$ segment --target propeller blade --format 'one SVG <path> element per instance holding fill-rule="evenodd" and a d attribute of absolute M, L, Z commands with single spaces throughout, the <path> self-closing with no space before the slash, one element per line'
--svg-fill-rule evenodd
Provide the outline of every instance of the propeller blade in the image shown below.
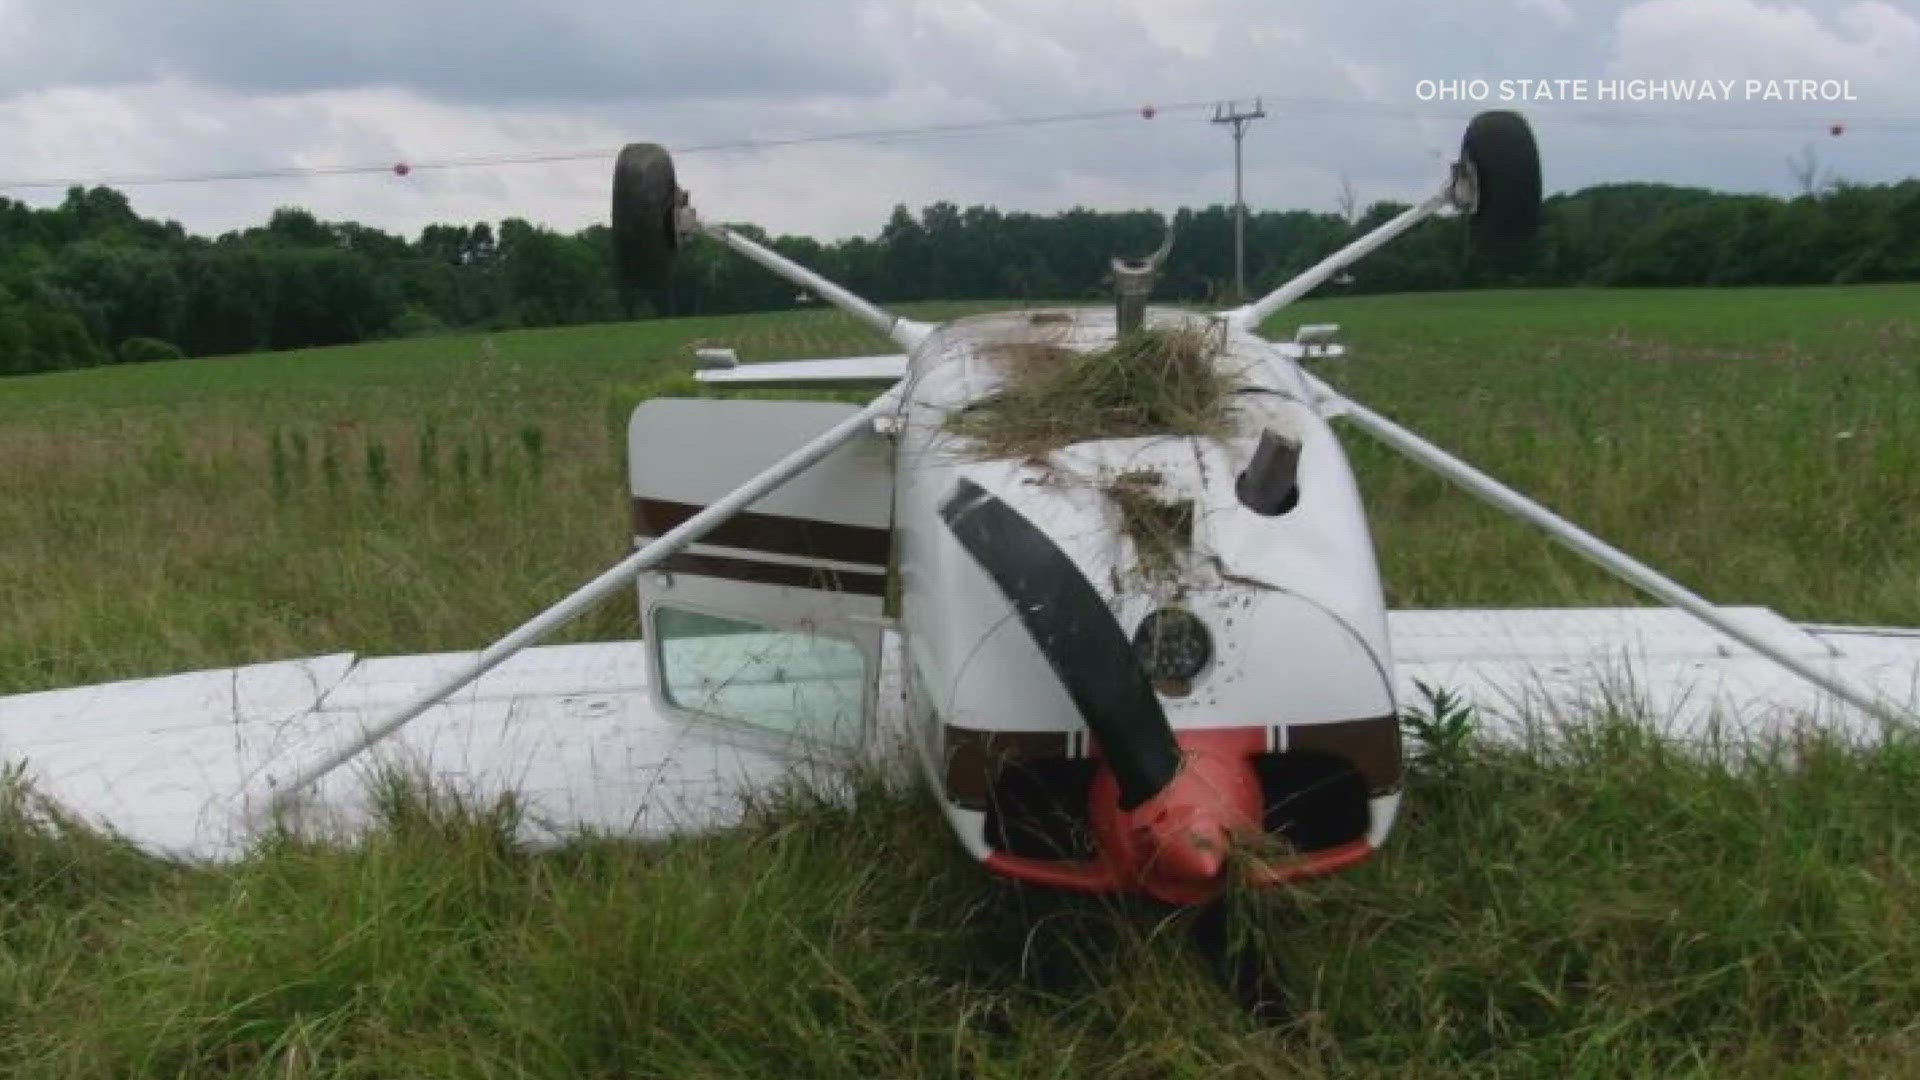
<path fill-rule="evenodd" d="M 941 509 L 941 516 L 957 539 L 1005 595 L 1093 733 L 1118 786 L 1121 809 L 1130 811 L 1160 793 L 1180 771 L 1181 751 L 1156 694 L 1132 644 L 1105 602 L 1071 559 L 1040 530 L 1011 507 L 970 480 L 962 479 Z"/>

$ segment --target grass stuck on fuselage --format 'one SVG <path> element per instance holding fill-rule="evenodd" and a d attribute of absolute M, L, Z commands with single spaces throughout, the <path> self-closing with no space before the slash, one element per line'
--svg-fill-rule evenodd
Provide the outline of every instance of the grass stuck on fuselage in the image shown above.
<path fill-rule="evenodd" d="M 1233 373 L 1222 369 L 1225 327 L 1184 321 L 1129 330 L 1109 345 L 1082 350 L 1043 332 L 1051 323 L 1034 326 L 1039 333 L 1030 339 L 989 343 L 981 348 L 997 367 L 1003 383 L 992 394 L 947 418 L 947 430 L 972 442 L 978 455 L 989 458 L 1035 458 L 1074 443 L 1145 436 L 1222 437 L 1229 429 L 1228 402 L 1233 389 Z"/>

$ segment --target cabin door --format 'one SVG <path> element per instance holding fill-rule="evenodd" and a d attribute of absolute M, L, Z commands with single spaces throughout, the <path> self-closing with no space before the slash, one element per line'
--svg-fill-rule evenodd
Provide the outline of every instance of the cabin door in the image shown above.
<path fill-rule="evenodd" d="M 872 433 L 855 439 L 638 579 L 642 634 L 647 639 L 651 693 L 661 710 L 791 752 L 858 752 L 873 722 L 891 552 L 892 443 Z M 628 447 L 636 546 L 658 537 L 857 410 L 855 405 L 830 402 L 658 399 L 642 403 L 631 416 Z"/>

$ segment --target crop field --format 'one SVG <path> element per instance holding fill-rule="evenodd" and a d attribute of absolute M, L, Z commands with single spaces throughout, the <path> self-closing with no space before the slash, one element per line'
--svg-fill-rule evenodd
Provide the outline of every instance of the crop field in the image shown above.
<path fill-rule="evenodd" d="M 1194 955 L 1179 919 L 1142 906 L 1031 895 L 989 879 L 961 855 L 922 796 L 870 787 L 852 811 L 793 796 L 726 835 L 648 846 L 601 841 L 534 857 L 503 845 L 503 811 L 396 793 L 384 828 L 352 851 L 281 844 L 221 870 L 163 866 L 38 811 L 24 793 L 0 802 L 0 1076 L 931 1076 L 1878 1075 L 1920 1072 L 1920 747 L 1757 746 L 1736 765 L 1692 761 L 1641 738 L 1627 717 L 1595 717 L 1551 748 L 1522 754 L 1467 741 L 1443 745 L 1414 771 L 1403 821 L 1387 851 L 1351 875 L 1247 904 L 1237 928 L 1265 944 L 1293 997 L 1291 1020 L 1263 1027 L 1235 1008 Z M 732 344 L 746 360 L 883 351 L 885 344 L 834 313 L 801 312 L 407 340 L 299 353 L 205 359 L 0 380 L 0 693 L 342 650 L 373 654 L 477 647 L 616 559 L 629 545 L 623 452 L 625 413 L 647 395 L 686 392 L 693 344 Z M 1354 354 L 1322 369 L 1327 379 L 1720 602 L 1764 604 L 1809 621 L 1920 625 L 1920 286 L 1830 289 L 1492 292 L 1314 300 L 1272 324 L 1341 321 Z M 1355 435 L 1347 441 L 1368 500 L 1391 602 L 1399 606 L 1633 602 L 1594 570 Z M 571 640 L 632 634 L 631 603 L 611 603 L 568 633 Z"/>

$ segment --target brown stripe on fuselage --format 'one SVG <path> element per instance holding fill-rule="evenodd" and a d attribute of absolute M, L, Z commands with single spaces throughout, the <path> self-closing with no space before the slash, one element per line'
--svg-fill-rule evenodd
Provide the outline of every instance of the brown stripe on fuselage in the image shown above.
<path fill-rule="evenodd" d="M 948 799 L 965 809 L 983 811 L 987 809 L 989 787 L 995 775 L 1007 762 L 1043 758 L 1069 757 L 1069 734 L 1065 732 L 988 731 L 944 725 L 945 788 Z"/>
<path fill-rule="evenodd" d="M 1379 795 L 1396 789 L 1401 781 L 1403 768 L 1400 729 L 1397 717 L 1389 716 L 1323 723 L 1287 725 L 1285 751 L 1306 750 L 1328 753 L 1342 758 L 1351 764 L 1365 782 L 1370 794 Z"/>
<path fill-rule="evenodd" d="M 865 564 L 882 567 L 889 564 L 891 556 L 891 532 L 888 528 L 850 525 L 742 510 L 700 538 L 701 543 L 808 558 Z M 704 506 L 668 500 L 639 497 L 632 499 L 636 535 L 652 537 L 662 535 L 702 510 Z"/>
<path fill-rule="evenodd" d="M 851 571 L 777 563 L 681 551 L 662 560 L 654 569 L 666 572 L 707 576 L 752 583 L 884 597 L 887 579 L 884 573 Z"/>

